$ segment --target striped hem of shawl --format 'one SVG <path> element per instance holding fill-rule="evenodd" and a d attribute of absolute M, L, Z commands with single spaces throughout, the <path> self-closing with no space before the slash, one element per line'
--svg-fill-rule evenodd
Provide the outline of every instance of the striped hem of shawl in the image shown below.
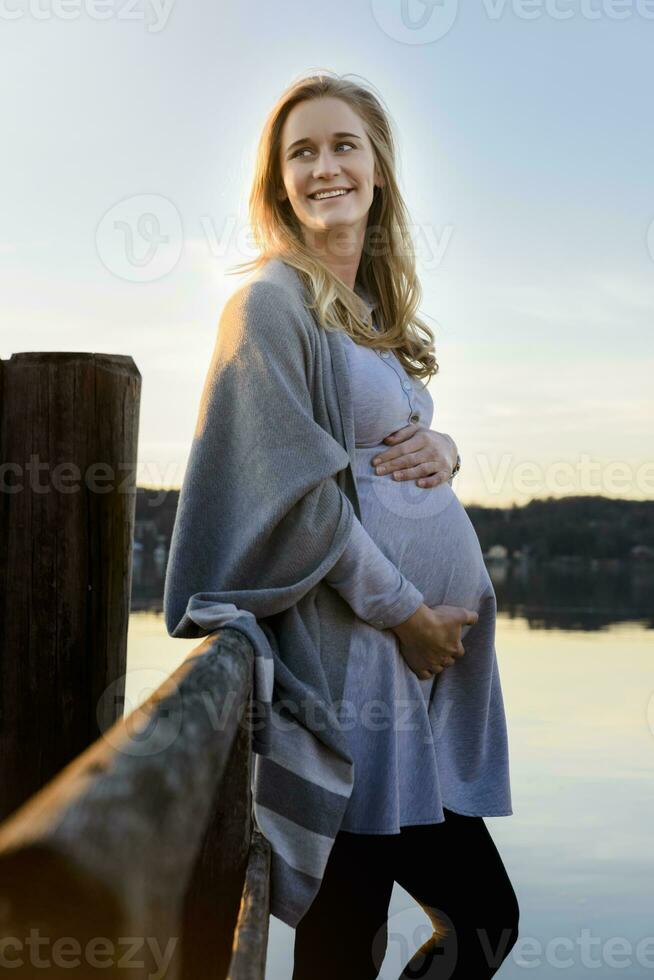
<path fill-rule="evenodd" d="M 255 801 L 253 803 L 254 815 L 258 828 L 271 844 L 270 893 L 270 913 L 294 928 L 308 910 L 320 888 L 325 869 L 335 838 L 315 833 L 260 804 Z"/>
<path fill-rule="evenodd" d="M 264 719 L 263 727 L 252 732 L 253 765 L 252 770 L 252 807 L 254 820 L 271 847 L 270 896 L 270 913 L 294 928 L 309 908 L 319 889 L 327 862 L 346 809 L 354 781 L 353 765 L 338 757 L 324 745 L 316 735 L 298 723 L 285 718 L 283 724 L 275 724 L 278 714 L 272 702 L 274 675 L 274 662 L 267 636 L 252 614 L 229 603 L 215 603 L 196 594 L 189 602 L 186 615 L 203 628 L 213 630 L 228 626 L 246 634 L 254 649 L 254 698 Z"/>
<path fill-rule="evenodd" d="M 294 928 L 309 908 L 319 890 L 331 850 L 342 822 L 352 788 L 353 767 L 341 762 L 342 778 L 338 779 L 333 767 L 329 777 L 332 790 L 298 774 L 297 767 L 307 767 L 307 753 L 295 750 L 294 755 L 294 771 L 272 757 L 256 757 L 254 770 L 252 807 L 255 822 L 270 844 L 271 852 L 270 881 L 270 913 Z M 272 752 L 286 762 L 296 746 L 313 741 L 320 745 L 310 732 L 297 726 L 283 733 Z M 325 779 L 328 769 L 317 769 Z M 313 747 L 313 751 L 320 753 L 325 749 Z"/>

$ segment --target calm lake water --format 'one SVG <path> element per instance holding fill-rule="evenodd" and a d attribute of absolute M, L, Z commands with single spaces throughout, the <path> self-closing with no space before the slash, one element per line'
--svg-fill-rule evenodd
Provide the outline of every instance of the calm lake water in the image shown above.
<path fill-rule="evenodd" d="M 494 577 L 499 603 L 496 644 L 509 731 L 513 816 L 484 818 L 514 885 L 521 909 L 520 938 L 497 975 L 506 978 L 579 978 L 654 977 L 654 843 L 654 653 L 652 619 L 624 619 L 643 607 L 617 603 L 615 592 L 601 588 L 608 601 L 599 609 L 585 606 L 574 589 L 568 591 L 568 620 L 576 624 L 573 629 L 551 624 L 566 620 L 565 591 L 528 610 L 511 598 L 501 574 Z M 127 710 L 131 710 L 172 672 L 198 641 L 169 638 L 160 613 L 134 611 L 129 620 Z M 427 916 L 403 889 L 395 885 L 389 912 L 389 945 L 380 980 L 396 980 L 405 962 L 426 938 Z M 293 930 L 271 916 L 266 980 L 289 980 L 292 969 Z M 474 873 L 462 867 L 474 888 Z M 650 608 L 652 593 L 648 588 L 645 596 Z"/>

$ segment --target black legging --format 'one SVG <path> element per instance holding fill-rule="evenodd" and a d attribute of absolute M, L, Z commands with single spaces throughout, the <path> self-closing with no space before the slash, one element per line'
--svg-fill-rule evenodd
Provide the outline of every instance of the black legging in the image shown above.
<path fill-rule="evenodd" d="M 396 881 L 419 903 L 430 918 L 434 932 L 408 962 L 399 977 L 429 980 L 484 980 L 494 976 L 518 937 L 519 906 L 510 879 L 482 817 L 464 816 L 444 808 L 445 823 L 401 827 L 401 834 L 358 834 L 342 831 L 335 838 L 318 894 L 295 929 L 293 980 L 373 980 L 378 977 L 389 941 L 403 938 L 388 930 L 387 914 L 393 885 Z"/>

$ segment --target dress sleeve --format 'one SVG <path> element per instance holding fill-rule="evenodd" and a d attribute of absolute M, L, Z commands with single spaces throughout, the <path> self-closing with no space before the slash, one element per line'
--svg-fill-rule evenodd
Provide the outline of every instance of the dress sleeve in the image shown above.
<path fill-rule="evenodd" d="M 367 532 L 358 518 L 354 515 L 350 536 L 342 555 L 325 576 L 325 580 L 346 600 L 358 617 L 379 629 L 391 628 L 405 621 L 420 607 L 424 600 L 422 593 L 414 586 L 384 554 Z"/>

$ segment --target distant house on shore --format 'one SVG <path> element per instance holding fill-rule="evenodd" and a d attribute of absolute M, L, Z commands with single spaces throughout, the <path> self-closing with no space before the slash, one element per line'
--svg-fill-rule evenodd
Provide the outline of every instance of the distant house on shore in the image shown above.
<path fill-rule="evenodd" d="M 647 545 L 636 545 L 630 548 L 629 555 L 631 559 L 642 561 L 654 561 L 654 548 Z"/>
<path fill-rule="evenodd" d="M 508 561 L 508 548 L 500 544 L 495 544 L 490 547 L 484 555 L 485 559 L 493 561 Z"/>

